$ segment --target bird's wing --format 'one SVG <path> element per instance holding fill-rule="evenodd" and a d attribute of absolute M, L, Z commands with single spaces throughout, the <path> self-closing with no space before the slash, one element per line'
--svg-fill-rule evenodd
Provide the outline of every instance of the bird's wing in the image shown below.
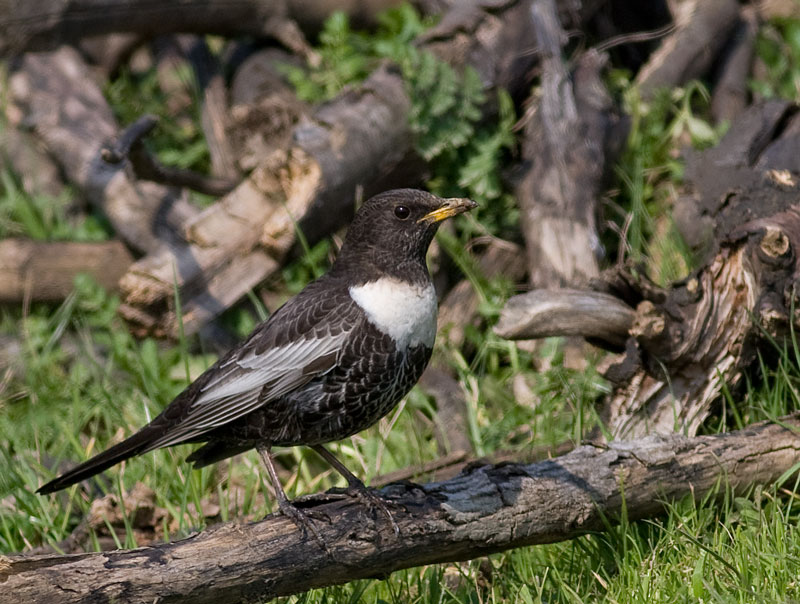
<path fill-rule="evenodd" d="M 184 442 L 233 421 L 302 386 L 314 378 L 330 370 L 335 364 L 342 346 L 359 322 L 358 308 L 345 290 L 326 290 L 325 295 L 313 295 L 315 289 L 306 290 L 291 300 L 250 336 L 247 341 L 223 358 L 198 379 L 191 399 L 183 400 L 172 414 L 169 408 L 162 414 L 171 425 L 162 436 L 151 443 L 149 450 Z"/>

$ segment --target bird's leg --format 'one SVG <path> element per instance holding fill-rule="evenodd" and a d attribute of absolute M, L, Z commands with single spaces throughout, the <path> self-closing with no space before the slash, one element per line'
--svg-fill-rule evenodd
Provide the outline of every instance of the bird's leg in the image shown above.
<path fill-rule="evenodd" d="M 383 514 L 388 518 L 392 526 L 394 533 L 399 536 L 400 532 L 399 527 L 382 499 L 372 490 L 367 487 L 362 481 L 349 471 L 345 465 L 340 462 L 337 458 L 321 445 L 312 445 L 311 448 L 315 451 L 346 479 L 348 483 L 347 493 L 352 496 L 361 499 L 366 505 L 380 509 Z"/>
<path fill-rule="evenodd" d="M 327 544 L 314 526 L 312 521 L 303 511 L 292 504 L 289 500 L 282 486 L 277 474 L 274 464 L 274 458 L 271 452 L 271 448 L 267 445 L 260 443 L 255 446 L 266 467 L 273 486 L 281 513 L 293 521 L 296 526 L 307 535 L 309 530 L 320 544 L 325 552 L 332 556 Z"/>

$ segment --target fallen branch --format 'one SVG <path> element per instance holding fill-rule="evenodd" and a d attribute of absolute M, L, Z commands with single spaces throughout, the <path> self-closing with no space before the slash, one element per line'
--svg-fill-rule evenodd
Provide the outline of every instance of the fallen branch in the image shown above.
<path fill-rule="evenodd" d="M 428 462 L 410 466 L 385 474 L 373 477 L 370 481 L 370 486 L 377 488 L 386 486 L 392 483 L 423 478 L 430 480 L 442 481 L 451 479 L 464 471 L 469 467 L 475 467 L 480 465 L 512 463 L 532 463 L 558 456 L 564 455 L 575 449 L 576 444 L 569 440 L 553 445 L 538 445 L 529 447 L 523 450 L 501 450 L 479 458 L 471 457 L 467 451 L 456 451 Z"/>
<path fill-rule="evenodd" d="M 174 33 L 216 34 L 226 36 L 249 35 L 274 37 L 285 43 L 292 38 L 294 33 L 288 24 L 294 19 L 306 30 L 317 31 L 328 16 L 337 9 L 346 10 L 355 23 L 374 22 L 377 14 L 382 10 L 398 4 L 400 0 L 374 0 L 356 3 L 332 0 L 186 0 L 180 3 L 155 3 L 148 0 L 127 0 L 123 2 L 108 0 L 77 0 L 66 2 L 59 0 L 43 0 L 39 2 L 27 2 L 23 0 L 1 0 L 0 5 L 0 55 L 8 55 L 30 50 L 50 50 L 66 43 L 74 43 L 84 37 L 119 32 L 135 33 L 147 36 Z"/>
<path fill-rule="evenodd" d="M 101 151 L 101 158 L 109 164 L 119 164 L 127 160 L 137 178 L 173 187 L 185 187 L 205 194 L 218 196 L 228 194 L 238 183 L 230 179 L 209 177 L 191 170 L 164 166 L 144 146 L 143 139 L 157 124 L 157 118 L 150 115 L 144 115 L 122 131 L 116 140 L 103 147 Z"/>
<path fill-rule="evenodd" d="M 521 211 L 520 217 L 526 244 L 529 281 L 533 287 L 563 287 L 585 282 L 599 273 L 600 240 L 597 230 L 598 201 L 608 172 L 626 137 L 627 121 L 621 118 L 601 76 L 607 60 L 605 55 L 592 51 L 582 54 L 571 72 L 562 56 L 562 48 L 567 44 L 567 34 L 560 24 L 554 0 L 537 0 L 532 3 L 531 16 L 542 64 L 541 92 L 526 112 L 522 153 L 527 168 L 515 190 Z"/>
<path fill-rule="evenodd" d="M 693 79 L 702 77 L 711 66 L 719 51 L 725 44 L 738 21 L 740 6 L 738 0 L 689 0 L 679 7 L 680 14 L 675 17 L 676 29 L 650 57 L 637 76 L 636 81 L 643 97 L 650 98 L 658 89 L 679 86 Z"/>
<path fill-rule="evenodd" d="M 715 493 L 722 495 L 727 487 L 740 494 L 756 484 L 772 484 L 800 460 L 800 418 L 795 414 L 775 423 L 762 423 L 737 432 L 690 438 L 675 434 L 601 446 L 585 445 L 562 457 L 528 465 L 515 464 L 475 467 L 449 481 L 424 485 L 394 484 L 381 490 L 402 533 L 397 538 L 383 516 L 366 514 L 363 506 L 348 497 L 331 494 L 312 497 L 303 502 L 333 554 L 329 557 L 313 538 L 304 538 L 291 521 L 275 514 L 256 524 L 226 524 L 174 543 L 129 550 L 85 554 L 0 557 L 0 600 L 67 604 L 96 600 L 141 603 L 158 601 L 226 604 L 259 601 L 362 578 L 384 576 L 398 569 L 441 562 L 465 560 L 516 547 L 560 541 L 605 528 L 624 512 L 632 520 L 658 515 L 673 501 L 688 496 L 699 499 Z"/>
<path fill-rule="evenodd" d="M 133 259 L 123 244 L 118 241 L 94 243 L 64 242 L 42 242 L 24 239 L 8 239 L 0 241 L 0 302 L 19 302 L 23 300 L 44 301 L 61 301 L 74 290 L 74 277 L 80 273 L 90 273 L 105 289 L 114 290 L 120 277 L 132 264 Z"/>

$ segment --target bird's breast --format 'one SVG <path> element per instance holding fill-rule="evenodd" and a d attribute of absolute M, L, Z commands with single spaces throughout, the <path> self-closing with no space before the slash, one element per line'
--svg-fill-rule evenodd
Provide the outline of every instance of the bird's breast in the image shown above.
<path fill-rule="evenodd" d="M 434 286 L 430 283 L 422 285 L 406 282 L 390 277 L 383 277 L 375 281 L 349 288 L 349 293 L 354 302 L 363 310 L 370 322 L 382 332 L 392 337 L 398 349 L 423 345 L 431 349 L 435 338 L 437 321 L 437 301 Z"/>

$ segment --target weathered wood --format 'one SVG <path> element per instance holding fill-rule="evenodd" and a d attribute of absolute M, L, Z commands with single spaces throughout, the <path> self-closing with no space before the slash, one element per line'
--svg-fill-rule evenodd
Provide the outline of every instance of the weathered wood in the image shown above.
<path fill-rule="evenodd" d="M 465 451 L 456 451 L 426 463 L 414 465 L 384 474 L 376 476 L 370 480 L 370 486 L 377 488 L 389 485 L 394 482 L 399 482 L 424 478 L 441 482 L 453 478 L 468 468 L 480 465 L 512 463 L 523 463 L 527 464 L 540 461 L 567 454 L 576 448 L 576 444 L 571 441 L 564 441 L 555 445 L 538 445 L 519 450 L 505 450 L 497 451 L 478 458 L 472 457 Z"/>
<path fill-rule="evenodd" d="M 312 114 L 311 108 L 297 97 L 292 86 L 288 82 L 284 73 L 278 67 L 282 65 L 302 65 L 297 57 L 276 48 L 267 48 L 248 56 L 237 69 L 231 83 L 230 96 L 231 109 L 229 135 L 236 153 L 237 164 L 241 170 L 248 172 L 258 166 L 264 158 L 279 149 L 285 149 L 290 146 L 294 129 L 302 119 L 310 119 Z"/>
<path fill-rule="evenodd" d="M 589 284 L 596 291 L 605 292 L 635 310 L 631 321 L 630 311 L 623 311 L 616 335 L 628 324 L 624 356 L 605 373 L 616 387 L 603 403 L 600 414 L 610 435 L 622 439 L 653 433 L 695 433 L 724 391 L 738 392 L 759 354 L 774 354 L 775 343 L 791 345 L 790 325 L 799 321 L 795 312 L 800 241 L 800 144 L 800 109 L 785 101 L 771 101 L 749 108 L 733 125 L 718 147 L 689 155 L 686 171 L 690 194 L 682 200 L 681 222 L 698 229 L 697 241 L 711 241 L 706 262 L 690 276 L 664 289 L 652 284 L 641 269 L 617 265 Z M 596 319 L 603 310 L 594 307 L 587 315 L 570 317 L 564 309 L 571 303 L 553 294 L 531 294 L 532 301 L 544 295 L 545 307 L 555 304 L 564 323 L 545 335 L 581 332 L 586 336 L 595 336 Z M 522 335 L 535 335 L 525 327 L 529 319 L 535 329 L 546 329 L 549 318 L 541 317 L 536 304 L 529 318 L 526 307 L 512 308 L 526 298 L 517 298 L 499 329 L 510 334 L 518 327 Z"/>
<path fill-rule="evenodd" d="M 181 291 L 184 331 L 192 333 L 273 272 L 295 243 L 297 226 L 312 243 L 344 224 L 352 215 L 358 190 L 367 196 L 391 186 L 409 186 L 407 176 L 399 183 L 393 171 L 411 151 L 411 134 L 407 119 L 410 103 L 402 78 L 396 69 L 384 66 L 375 71 L 362 86 L 346 91 L 317 110 L 310 119 L 301 121 L 292 130 L 291 144 L 270 154 L 238 188 L 186 225 L 187 246 L 150 255 L 135 264 L 122 281 L 123 303 L 120 310 L 138 333 L 175 336 L 177 323 L 173 307 L 175 284 Z M 523 52 L 531 41 L 527 2 L 509 0 L 488 10 L 472 11 L 467 30 L 461 20 L 450 29 L 443 24 L 425 46 L 447 56 L 458 70 L 467 64 L 475 68 L 487 88 L 501 86 L 517 91 L 525 86 L 525 77 L 534 58 Z M 245 258 L 252 270 L 242 279 L 232 271 Z"/>
<path fill-rule="evenodd" d="M 574 71 L 570 72 L 560 55 L 568 37 L 560 25 L 553 0 L 536 0 L 532 5 L 532 18 L 542 65 L 541 94 L 526 112 L 522 155 L 528 167 L 516 188 L 527 252 L 529 282 L 534 287 L 560 287 L 584 283 L 599 273 L 600 242 L 597 230 L 597 205 L 607 173 L 625 138 L 626 126 L 619 116 L 601 78 L 606 57 L 590 51 L 578 59 Z"/>
<path fill-rule="evenodd" d="M 710 67 L 737 24 L 740 7 L 738 0 L 690 0 L 680 5 L 680 14 L 675 15 L 676 30 L 664 39 L 658 50 L 651 55 L 647 63 L 637 75 L 636 82 L 643 97 L 649 98 L 659 89 L 679 86 L 693 79 L 702 77 Z"/>
<path fill-rule="evenodd" d="M 637 277 L 627 276 L 632 289 L 621 297 L 637 309 L 624 359 L 609 371 L 617 387 L 604 403 L 602 414 L 611 433 L 620 437 L 679 430 L 693 435 L 724 391 L 740 392 L 759 354 L 773 355 L 775 343 L 790 342 L 790 325 L 797 320 L 795 308 L 800 240 L 800 185 L 796 176 L 800 163 L 800 123 L 796 106 L 772 101 L 751 107 L 737 120 L 717 147 L 690 156 L 685 174 L 694 191 L 697 216 L 706 219 L 714 241 L 708 260 L 688 278 L 662 291 L 637 291 Z"/>
<path fill-rule="evenodd" d="M 11 170 L 19 180 L 23 190 L 30 195 L 45 195 L 53 197 L 58 197 L 64 193 L 64 183 L 56 163 L 39 142 L 30 132 L 9 126 L 0 127 L 0 169 L 7 168 Z"/>
<path fill-rule="evenodd" d="M 473 467 L 449 481 L 424 485 L 394 484 L 381 490 L 401 531 L 397 537 L 383 515 L 369 515 L 361 504 L 346 496 L 318 495 L 303 503 L 333 555 L 326 554 L 314 538 L 305 538 L 289 519 L 274 515 L 254 524 L 226 524 L 177 542 L 131 550 L 85 554 L 0 557 L 0 600 L 63 604 L 93 601 L 124 601 L 129 604 L 158 602 L 225 603 L 254 602 L 362 578 L 384 576 L 400 568 L 468 559 L 511 548 L 558 541 L 605 529 L 624 513 L 630 521 L 660 514 L 671 502 L 684 497 L 704 498 L 710 494 L 741 493 L 753 485 L 773 483 L 800 460 L 800 421 L 796 415 L 731 433 L 690 438 L 675 434 L 601 446 L 585 445 L 562 457 L 528 465 L 516 464 Z"/>
<path fill-rule="evenodd" d="M 584 290 L 558 289 L 554 290 L 536 290 L 510 298 L 502 310 L 500 318 L 493 330 L 500 336 L 509 339 L 530 339 L 557 336 L 579 336 L 598 339 L 616 346 L 623 345 L 633 324 L 634 310 L 618 298 L 609 294 Z"/>
<path fill-rule="evenodd" d="M 0 239 L 0 302 L 20 302 L 24 299 L 38 301 L 51 301 L 64 300 L 73 290 L 74 277 L 80 273 L 88 273 L 107 289 L 114 290 L 119 279 L 132 263 L 133 258 L 122 243 L 118 241 L 95 243 L 63 242 L 43 242 L 24 239 Z"/>
<path fill-rule="evenodd" d="M 64 47 L 52 53 L 28 53 L 21 58 L 17 70 L 10 76 L 10 98 L 28 126 L 33 128 L 50 153 L 61 165 L 67 178 L 97 207 L 107 216 L 118 236 L 134 250 L 149 252 L 180 240 L 180 226 L 197 212 L 181 191 L 149 183 L 138 183 L 127 174 L 126 164 L 110 165 L 101 159 L 102 147 L 118 135 L 118 127 L 108 104 L 85 63 L 73 48 Z"/>

